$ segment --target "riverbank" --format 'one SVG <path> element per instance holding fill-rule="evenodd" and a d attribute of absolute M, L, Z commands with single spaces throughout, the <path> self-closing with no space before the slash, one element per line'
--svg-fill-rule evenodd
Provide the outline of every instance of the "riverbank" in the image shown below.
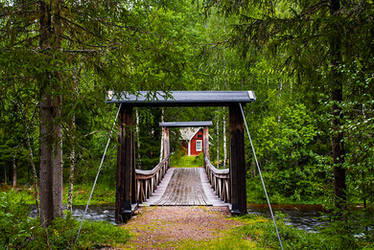
<path fill-rule="evenodd" d="M 91 197 L 90 205 L 98 206 L 109 205 L 115 205 L 115 187 L 110 187 L 104 184 L 98 184 L 95 188 L 92 198 Z M 18 186 L 17 188 L 13 188 L 8 185 L 2 185 L 0 188 L 0 192 L 8 192 L 13 189 L 21 199 L 23 204 L 30 205 L 35 205 L 35 193 L 33 187 L 29 186 Z M 91 191 L 92 185 L 75 184 L 73 192 L 73 205 L 86 205 Z M 68 193 L 68 186 L 64 184 L 63 191 L 63 204 L 67 205 Z"/>
<path fill-rule="evenodd" d="M 79 242 L 80 246 L 98 246 L 110 248 L 125 248 L 142 244 L 150 247 L 188 249 L 236 249 L 240 248 L 273 249 L 279 249 L 279 243 L 271 220 L 257 213 L 253 213 L 239 217 L 232 217 L 226 208 L 204 207 L 145 207 L 139 210 L 129 223 L 119 227 L 110 224 L 114 222 L 114 215 L 113 205 L 106 207 L 102 205 L 97 207 L 93 205 L 89 211 L 82 236 Z M 85 208 L 82 206 L 76 206 L 73 211 L 73 216 L 67 215 L 65 219 L 59 219 L 47 230 L 49 239 L 47 239 L 43 229 L 39 225 L 39 220 L 28 218 L 29 208 L 23 202 L 24 190 L 17 191 L 11 190 L 7 192 L 1 192 L 1 226 L 7 233 L 2 235 L 0 241 L 14 247 L 24 244 L 36 246 L 46 246 L 50 244 L 54 246 L 73 246 L 75 236 L 79 226 L 79 221 L 74 218 L 79 218 Z M 336 223 L 318 232 L 310 233 L 287 224 L 287 220 L 278 213 L 277 218 L 278 229 L 285 249 L 374 249 L 374 244 L 362 235 L 354 236 L 345 228 Z M 164 230 L 163 234 L 160 230 Z"/>

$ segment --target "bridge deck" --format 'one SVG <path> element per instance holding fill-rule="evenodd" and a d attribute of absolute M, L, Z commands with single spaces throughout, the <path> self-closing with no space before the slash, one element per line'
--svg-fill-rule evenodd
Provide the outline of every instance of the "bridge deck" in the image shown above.
<path fill-rule="evenodd" d="M 226 206 L 230 204 L 225 203 L 218 198 L 211 187 L 209 183 L 203 168 L 170 168 L 162 181 L 153 194 L 144 204 L 145 205 L 172 206 Z"/>

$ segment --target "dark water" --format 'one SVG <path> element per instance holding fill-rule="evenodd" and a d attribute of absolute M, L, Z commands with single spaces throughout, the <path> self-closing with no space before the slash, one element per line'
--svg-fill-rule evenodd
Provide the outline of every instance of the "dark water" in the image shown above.
<path fill-rule="evenodd" d="M 322 219 L 322 214 L 321 216 L 322 209 L 317 206 L 294 206 L 284 205 L 280 206 L 278 205 L 273 208 L 275 213 L 282 212 L 285 216 L 284 220 L 286 225 L 292 225 L 300 229 L 304 230 L 308 232 L 317 232 L 317 228 L 324 225 L 325 222 Z M 114 210 L 114 206 L 90 206 L 86 214 L 85 219 L 92 221 L 107 221 L 115 225 Z M 266 205 L 249 205 L 248 213 L 261 215 L 266 217 L 270 217 L 269 211 Z M 85 206 L 73 206 L 72 216 L 80 220 L 84 212 Z M 36 210 L 37 209 L 33 208 L 30 214 L 31 218 L 36 216 Z"/>
<path fill-rule="evenodd" d="M 90 206 L 87 211 L 85 218 L 86 220 L 95 221 L 107 221 L 113 224 L 115 224 L 114 207 L 112 206 Z M 85 206 L 74 206 L 72 210 L 72 216 L 75 218 L 80 220 L 84 212 L 85 208 Z M 30 214 L 31 217 L 36 217 L 37 213 L 36 209 L 34 208 L 33 208 Z"/>
<path fill-rule="evenodd" d="M 326 226 L 326 220 L 324 220 L 323 210 L 321 206 L 315 205 L 273 205 L 272 207 L 274 212 L 277 219 L 282 219 L 286 225 L 291 225 L 308 232 L 318 232 L 318 228 L 321 227 Z M 248 207 L 248 213 L 261 215 L 270 218 L 270 213 L 267 205 L 259 204 L 249 204 Z M 285 216 L 278 216 L 279 212 Z"/>

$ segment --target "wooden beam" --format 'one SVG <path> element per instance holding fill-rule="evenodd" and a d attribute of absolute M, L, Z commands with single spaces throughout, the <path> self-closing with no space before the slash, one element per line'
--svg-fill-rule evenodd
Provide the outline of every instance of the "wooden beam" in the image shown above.
<path fill-rule="evenodd" d="M 244 122 L 241 113 L 239 105 L 230 105 L 229 108 L 229 116 L 230 138 L 230 172 L 231 192 L 232 214 L 242 215 L 247 213 L 246 194 L 246 171 L 245 164 L 244 141 L 244 128 L 243 124 Z"/>
<path fill-rule="evenodd" d="M 208 126 L 205 126 L 203 130 L 203 149 L 204 157 L 208 157 L 206 158 L 210 159 L 209 148 L 209 131 Z M 205 163 L 205 160 L 204 161 Z"/>
<path fill-rule="evenodd" d="M 163 134 L 163 149 L 164 147 L 163 154 L 163 158 L 165 159 L 170 153 L 170 147 L 169 132 L 169 128 L 165 127 L 162 128 Z"/>
<path fill-rule="evenodd" d="M 136 198 L 136 154 L 135 150 L 136 150 L 135 144 L 134 125 L 134 117 L 132 114 L 132 123 L 130 128 L 131 144 L 131 155 L 132 153 L 131 162 L 131 203 L 133 204 L 137 203 Z"/>
<path fill-rule="evenodd" d="M 117 164 L 117 177 L 116 190 L 115 219 L 117 223 L 123 223 L 130 219 L 132 214 L 131 204 L 135 198 L 135 192 L 134 187 L 135 183 L 134 179 L 135 175 L 135 151 L 134 138 L 132 128 L 134 124 L 133 117 L 133 107 L 126 105 L 122 107 L 120 112 L 119 123 L 119 132 L 118 136 L 119 142 Z"/>

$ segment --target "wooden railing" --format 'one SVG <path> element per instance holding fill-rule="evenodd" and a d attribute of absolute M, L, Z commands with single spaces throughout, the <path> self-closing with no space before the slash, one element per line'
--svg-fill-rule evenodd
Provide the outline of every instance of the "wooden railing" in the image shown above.
<path fill-rule="evenodd" d="M 231 200 L 230 180 L 230 176 L 229 169 L 218 169 L 212 165 L 208 158 L 205 158 L 205 168 L 208 179 L 212 187 L 215 191 L 219 198 L 225 202 L 230 202 Z"/>
<path fill-rule="evenodd" d="M 157 165 L 151 170 L 142 170 L 136 169 L 136 177 L 135 175 L 136 183 L 136 199 L 138 203 L 141 203 L 147 200 L 156 188 L 161 181 L 169 167 L 169 156 L 165 158 Z"/>

